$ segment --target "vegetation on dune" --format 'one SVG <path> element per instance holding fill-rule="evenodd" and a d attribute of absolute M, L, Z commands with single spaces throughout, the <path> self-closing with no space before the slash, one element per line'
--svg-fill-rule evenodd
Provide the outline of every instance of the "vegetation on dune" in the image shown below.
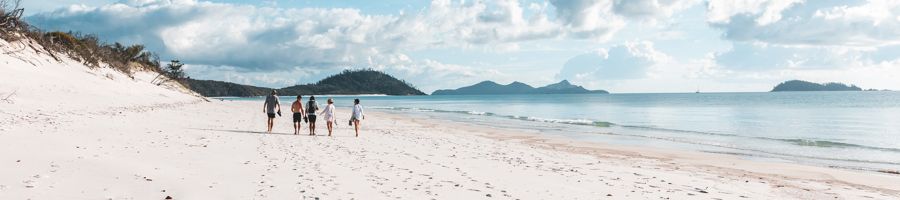
<path fill-rule="evenodd" d="M 30 48 L 37 52 L 47 54 L 58 61 L 62 61 L 62 55 L 80 62 L 89 67 L 95 68 L 105 64 L 114 69 L 132 77 L 134 70 L 147 70 L 159 73 L 151 82 L 158 85 L 171 81 L 181 84 L 205 96 L 255 96 L 268 94 L 271 89 L 217 81 L 209 81 L 195 80 L 187 77 L 182 68 L 183 64 L 177 60 L 172 60 L 167 66 L 162 66 L 158 55 L 145 50 L 144 46 L 139 44 L 130 45 L 124 45 L 118 42 L 110 44 L 102 42 L 96 35 L 58 31 L 46 32 L 21 20 L 24 9 L 19 7 L 21 0 L 0 0 L 0 38 L 11 43 L 21 40 L 22 48 L 14 51 L 20 51 Z M 336 94 L 377 94 L 400 95 L 425 95 L 408 83 L 381 72 L 369 69 L 367 70 L 347 70 L 339 74 L 331 76 L 314 84 L 299 85 L 281 89 L 281 94 L 285 95 Z"/>
<path fill-rule="evenodd" d="M 19 7 L 21 1 L 19 0 L 14 1 L 6 0 L 0 0 L 0 34 L 3 38 L 8 40 L 8 37 L 17 31 L 26 30 L 30 27 L 27 24 L 20 20 L 21 17 L 24 12 L 24 9 Z"/>
<path fill-rule="evenodd" d="M 31 48 L 37 52 L 47 53 L 57 61 L 61 61 L 61 54 L 80 62 L 90 67 L 99 67 L 103 64 L 131 76 L 135 70 L 147 70 L 169 75 L 166 70 L 162 68 L 157 54 L 146 51 L 143 45 L 138 44 L 127 46 L 117 42 L 110 44 L 102 42 L 96 35 L 57 31 L 47 32 L 30 25 L 21 19 L 24 9 L 19 7 L 21 0 L 0 0 L 0 37 L 10 43 L 24 39 L 29 41 L 21 48 Z M 178 77 L 170 77 L 159 79 L 159 85 L 169 80 L 180 82 Z"/>

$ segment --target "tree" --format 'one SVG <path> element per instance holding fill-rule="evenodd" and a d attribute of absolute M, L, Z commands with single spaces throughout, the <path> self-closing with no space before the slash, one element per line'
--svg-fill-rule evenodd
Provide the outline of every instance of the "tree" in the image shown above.
<path fill-rule="evenodd" d="M 153 79 L 151 83 L 158 85 L 160 85 L 168 81 L 172 80 L 183 83 L 186 77 L 186 75 L 182 69 L 183 65 L 180 61 L 176 59 L 171 61 L 166 67 L 166 68 L 161 70 L 163 71 Z M 158 58 L 154 61 L 158 63 Z"/>
<path fill-rule="evenodd" d="M 178 60 L 172 60 L 168 65 L 167 63 L 167 68 L 165 69 L 165 73 L 171 78 L 176 80 L 180 80 L 185 78 L 185 74 L 182 68 L 183 64 Z"/>

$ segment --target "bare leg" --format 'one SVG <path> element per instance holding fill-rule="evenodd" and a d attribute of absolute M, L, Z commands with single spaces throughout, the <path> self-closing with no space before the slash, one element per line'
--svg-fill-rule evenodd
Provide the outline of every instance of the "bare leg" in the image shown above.
<path fill-rule="evenodd" d="M 360 136 L 359 135 L 360 121 L 358 120 L 354 120 L 355 129 L 356 137 Z"/>
<path fill-rule="evenodd" d="M 295 130 L 294 134 L 297 135 L 299 134 L 300 123 L 296 122 L 293 122 L 294 132 Z"/>
<path fill-rule="evenodd" d="M 332 136 L 333 122 L 329 121 L 328 123 L 327 121 L 328 136 Z"/>
<path fill-rule="evenodd" d="M 314 135 L 315 124 L 311 122 L 310 121 L 309 128 L 309 135 L 312 136 Z"/>
<path fill-rule="evenodd" d="M 273 124 L 273 118 L 268 118 L 267 123 L 267 133 L 271 133 L 272 132 Z"/>

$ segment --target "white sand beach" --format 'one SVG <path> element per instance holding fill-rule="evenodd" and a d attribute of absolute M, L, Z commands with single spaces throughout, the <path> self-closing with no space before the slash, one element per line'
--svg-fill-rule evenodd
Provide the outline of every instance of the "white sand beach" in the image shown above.
<path fill-rule="evenodd" d="M 897 176 L 793 165 L 740 160 L 726 156 L 609 146 L 600 144 L 578 144 L 498 130 L 485 130 L 471 126 L 376 112 L 369 112 L 361 137 L 352 137 L 352 128 L 340 122 L 333 137 L 293 135 L 287 117 L 278 118 L 274 134 L 264 134 L 264 116 L 256 102 L 213 102 L 179 103 L 142 107 L 111 108 L 113 112 L 93 113 L 60 113 L 34 118 L 22 116 L 0 134 L 0 178 L 0 199 L 162 199 L 168 196 L 178 199 L 463 199 L 751 199 L 888 199 L 900 197 Z M 337 113 L 346 114 L 347 109 L 339 109 Z"/>
<path fill-rule="evenodd" d="M 235 102 L 204 99 L 175 85 L 158 86 L 149 82 L 156 75 L 151 72 L 137 72 L 134 79 L 106 68 L 90 69 L 73 60 L 56 62 L 37 52 L 27 50 L 0 54 L 0 92 L 13 95 L 0 105 L 0 199 L 211 199 L 626 199 L 900 199 L 900 176 L 780 163 L 744 160 L 731 156 L 663 149 L 653 149 L 578 142 L 528 133 L 369 110 L 360 138 L 352 137 L 352 128 L 339 121 L 333 137 L 323 136 L 326 127 L 320 121 L 317 137 L 293 135 L 287 115 L 277 119 L 274 134 L 265 134 L 265 119 L 261 102 Z M 348 109 L 339 107 L 336 112 L 340 120 L 349 115 Z M 4 48 L 16 48 L 17 44 L 3 43 Z"/>

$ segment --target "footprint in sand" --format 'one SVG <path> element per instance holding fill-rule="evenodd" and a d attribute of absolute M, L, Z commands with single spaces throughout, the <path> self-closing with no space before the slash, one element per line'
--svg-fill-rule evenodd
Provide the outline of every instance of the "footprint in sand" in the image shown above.
<path fill-rule="evenodd" d="M 26 188 L 35 188 L 37 185 L 36 181 L 32 180 L 28 179 L 30 180 L 26 180 L 22 182 Z"/>

